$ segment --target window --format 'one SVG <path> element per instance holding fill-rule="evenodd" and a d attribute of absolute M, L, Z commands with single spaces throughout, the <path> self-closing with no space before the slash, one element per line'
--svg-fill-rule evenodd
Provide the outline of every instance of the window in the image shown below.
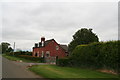
<path fill-rule="evenodd" d="M 52 42 L 54 42 L 53 39 Z"/>
<path fill-rule="evenodd" d="M 39 54 L 39 50 L 37 53 Z"/>
<path fill-rule="evenodd" d="M 37 57 L 37 53 L 35 53 L 36 58 Z"/>
<path fill-rule="evenodd" d="M 46 51 L 46 57 L 50 57 L 50 51 Z"/>
<path fill-rule="evenodd" d="M 39 50 L 37 53 L 37 57 L 39 57 Z"/>
<path fill-rule="evenodd" d="M 42 48 L 44 46 L 44 42 L 42 40 Z"/>
<path fill-rule="evenodd" d="M 49 57 L 51 55 L 47 54 L 46 53 L 46 57 Z"/>
<path fill-rule="evenodd" d="M 41 57 L 44 57 L 44 51 L 42 51 L 42 53 Z"/>
<path fill-rule="evenodd" d="M 56 50 L 59 50 L 59 46 L 56 46 Z"/>

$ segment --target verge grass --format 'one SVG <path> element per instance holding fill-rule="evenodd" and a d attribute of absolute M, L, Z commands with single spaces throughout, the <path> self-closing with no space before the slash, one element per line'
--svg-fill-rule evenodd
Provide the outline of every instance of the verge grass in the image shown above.
<path fill-rule="evenodd" d="M 92 70 L 88 69 L 75 68 L 71 67 L 61 67 L 54 65 L 35 65 L 37 66 L 33 66 L 29 68 L 29 70 L 35 72 L 37 74 L 42 76 L 46 78 L 118 78 L 118 76 L 116 75 L 105 73 Z"/>
<path fill-rule="evenodd" d="M 22 60 L 24 62 L 29 62 L 27 63 L 35 62 L 33 63 L 38 63 L 40 62 L 29 60 L 27 59 L 14 56 L 11 56 L 4 54 L 2 56 L 10 60 L 14 61 L 18 61 Z"/>

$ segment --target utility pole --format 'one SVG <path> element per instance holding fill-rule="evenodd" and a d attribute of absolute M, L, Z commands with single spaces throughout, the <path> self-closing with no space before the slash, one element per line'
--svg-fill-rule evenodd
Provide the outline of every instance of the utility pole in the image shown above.
<path fill-rule="evenodd" d="M 13 50 L 13 55 L 14 57 L 15 47 L 15 43 L 14 41 Z"/>
<path fill-rule="evenodd" d="M 15 41 L 14 43 L 14 46 L 13 47 L 15 53 Z"/>

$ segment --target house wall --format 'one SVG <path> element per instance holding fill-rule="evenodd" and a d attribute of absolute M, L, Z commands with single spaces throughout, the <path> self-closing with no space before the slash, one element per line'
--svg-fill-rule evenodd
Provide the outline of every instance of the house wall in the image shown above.
<path fill-rule="evenodd" d="M 34 57 L 36 53 L 38 53 L 40 54 L 36 56 L 41 57 L 42 55 L 42 51 L 44 51 L 44 56 L 46 56 L 46 52 L 49 51 L 50 53 L 50 57 L 54 57 L 58 56 L 58 58 L 61 58 L 66 56 L 65 50 L 61 48 L 58 43 L 54 40 L 53 40 L 47 44 L 48 45 L 42 48 L 34 48 L 33 51 L 33 55 Z M 60 49 L 56 50 L 56 46 L 60 47 L 59 48 Z"/>

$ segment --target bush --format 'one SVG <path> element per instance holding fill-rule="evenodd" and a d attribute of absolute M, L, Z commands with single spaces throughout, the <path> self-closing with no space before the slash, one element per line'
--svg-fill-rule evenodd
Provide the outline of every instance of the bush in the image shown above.
<path fill-rule="evenodd" d="M 69 66 L 70 65 L 70 61 L 69 58 L 63 58 L 56 60 L 56 64 L 59 66 Z"/>
<path fill-rule="evenodd" d="M 32 56 L 32 52 L 25 52 L 25 56 L 26 55 Z"/>
<path fill-rule="evenodd" d="M 15 56 L 17 58 L 18 57 L 19 58 L 23 58 L 24 59 L 33 61 L 38 62 L 44 62 L 44 58 L 39 57 L 35 57 L 27 55 L 21 55 L 21 53 L 20 52 L 16 52 L 14 53 L 6 53 L 7 56 Z M 30 51 L 29 53 L 31 53 Z"/>
<path fill-rule="evenodd" d="M 27 59 L 28 60 L 39 62 L 44 62 L 44 58 L 39 57 L 35 57 L 26 55 L 19 55 L 18 57 Z"/>
<path fill-rule="evenodd" d="M 120 63 L 119 63 L 120 61 L 119 56 L 120 58 L 120 53 L 118 51 L 118 44 L 120 44 L 120 41 L 110 41 L 108 42 L 99 42 L 93 43 L 86 45 L 80 45 L 75 48 L 72 53 L 69 59 L 59 59 L 57 64 L 61 66 L 69 66 L 67 65 L 72 66 L 70 65 L 74 66 L 86 68 L 101 69 L 103 69 L 114 70 L 115 72 L 120 71 L 118 67 L 119 65 L 120 67 Z"/>
<path fill-rule="evenodd" d="M 32 56 L 32 52 L 28 52 L 22 51 L 20 52 L 14 52 L 15 57 L 16 56 L 21 55 L 27 55 Z"/>
<path fill-rule="evenodd" d="M 118 52 L 118 43 L 120 43 L 120 41 L 111 41 L 107 42 L 102 42 L 89 44 L 85 46 L 82 46 L 80 45 L 75 48 L 72 54 L 71 58 L 73 62 L 73 65 L 76 65 L 81 67 L 96 68 L 101 68 L 110 69 L 116 71 L 118 70 L 118 57 L 119 59 Z"/>

